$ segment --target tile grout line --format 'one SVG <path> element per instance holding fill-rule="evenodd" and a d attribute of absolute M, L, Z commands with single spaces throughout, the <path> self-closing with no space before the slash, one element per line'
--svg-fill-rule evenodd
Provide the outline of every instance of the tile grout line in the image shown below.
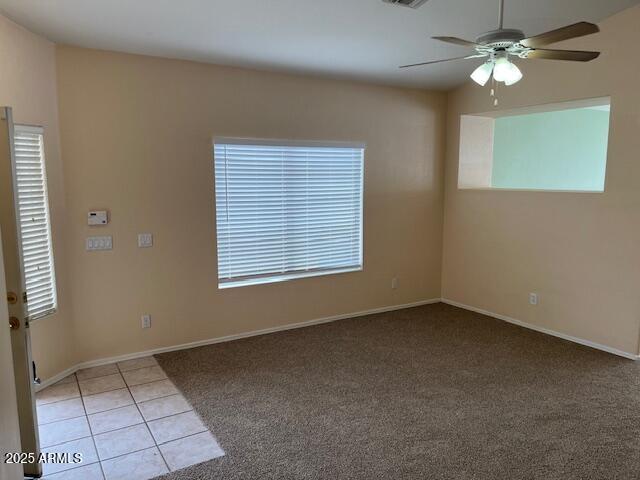
<path fill-rule="evenodd" d="M 149 384 L 167 380 L 169 380 L 168 377 L 164 376 L 166 377 L 158 379 L 152 381 L 139 383 L 137 384 L 131 385 L 131 387 L 137 387 L 143 385 L 149 385 Z M 126 383 L 128 389 L 129 385 L 128 385 L 125 380 L 125 385 Z M 172 384 L 174 383 L 172 382 L 171 382 Z"/>
<path fill-rule="evenodd" d="M 97 460 L 94 462 L 83 464 L 84 463 L 76 464 L 72 464 L 75 465 L 56 472 L 46 476 L 51 476 L 56 475 L 78 469 L 83 467 L 100 463 L 96 445 L 93 436 L 87 414 L 85 409 L 85 415 L 74 417 L 60 421 L 70 420 L 76 418 L 81 418 L 83 417 L 87 419 L 87 424 L 89 429 L 90 435 L 63 442 L 53 445 L 45 447 L 40 446 L 41 449 L 53 448 L 66 443 L 73 442 L 84 439 L 88 438 L 92 438 L 92 443 L 96 452 L 96 456 Z M 104 473 L 101 466 L 100 466 L 103 477 L 105 479 Z M 50 422 L 47 424 L 41 424 L 44 425 L 49 425 L 57 422 Z M 84 409 L 84 402 L 83 404 L 83 411 Z M 77 384 L 77 377 L 76 382 Z"/>
<path fill-rule="evenodd" d="M 63 441 L 61 442 L 50 445 L 44 446 L 40 446 L 41 449 L 47 449 L 59 446 L 60 445 L 71 442 L 81 440 L 88 438 L 92 436 L 90 433 L 89 435 L 87 435 L 72 439 Z M 77 418 L 82 418 L 80 417 L 74 417 Z"/>
<path fill-rule="evenodd" d="M 157 420 L 162 420 L 166 418 L 174 417 L 178 415 L 182 415 L 183 413 L 196 412 L 191 408 L 183 412 L 173 413 L 170 415 L 166 415 L 162 417 L 154 418 L 147 420 L 139 407 L 138 411 L 142 417 L 142 422 L 138 423 L 134 423 L 133 425 L 128 425 L 125 427 L 119 427 L 112 430 L 106 430 L 103 432 L 98 433 L 95 435 L 102 435 L 103 433 L 116 432 L 123 429 L 131 427 L 135 427 L 137 425 L 141 425 L 144 423 L 154 422 Z M 131 407 L 134 405 L 127 405 L 127 407 Z M 114 410 L 107 410 L 108 412 L 112 412 Z M 166 397 L 160 397 L 163 398 L 168 398 Z M 119 407 L 122 408 L 127 408 L 125 407 Z M 166 443 L 165 441 L 161 443 Z"/>
<path fill-rule="evenodd" d="M 36 402 L 36 405 L 38 407 L 44 407 L 65 401 L 71 400 L 75 399 L 80 398 L 81 395 L 77 395 L 72 397 L 66 398 L 52 402 L 47 403 L 38 405 Z"/>
<path fill-rule="evenodd" d="M 37 394 L 36 397 L 36 406 L 39 407 L 43 407 L 49 405 L 50 405 L 64 401 L 71 400 L 80 396 L 80 390 L 79 385 L 76 380 L 73 382 L 68 382 L 62 385 L 68 385 L 75 384 L 78 390 L 78 394 L 77 396 L 73 395 L 73 396 L 67 398 L 63 398 L 59 400 L 55 400 L 50 402 L 44 403 L 40 403 L 38 406 Z M 52 386 L 46 388 L 46 389 L 42 390 L 42 392 L 46 391 L 49 388 L 54 386 L 56 385 L 52 385 Z"/>
<path fill-rule="evenodd" d="M 191 433 L 187 435 L 177 438 L 160 443 L 158 446 L 163 445 L 180 440 L 181 440 L 205 433 L 209 432 L 210 434 L 210 430 L 205 426 L 205 430 L 199 431 L 200 432 Z"/>
<path fill-rule="evenodd" d="M 147 420 L 139 409 L 138 410 L 141 414 L 142 418 L 142 422 L 116 428 L 93 434 L 94 435 L 101 435 L 105 433 L 109 433 L 144 424 L 171 417 L 194 411 L 195 409 L 191 408 L 187 410 L 151 419 L 152 420 Z M 92 415 L 109 412 L 123 408 L 133 407 L 136 404 L 132 404 L 107 410 L 103 412 L 98 412 Z M 157 397 L 160 399 L 168 397 L 166 396 L 164 397 Z M 183 396 L 179 394 L 175 394 L 175 396 Z M 62 442 L 59 444 L 66 443 L 67 442 Z M 184 438 L 183 436 L 178 438 Z M 163 444 L 168 442 L 162 442 Z M 76 418 L 81 418 L 79 417 L 73 417 Z M 83 438 L 88 438 L 86 437 L 80 437 Z"/>
<path fill-rule="evenodd" d="M 130 407 L 135 404 L 140 404 L 161 399 L 167 398 L 173 396 L 181 395 L 186 401 L 186 399 L 178 390 L 178 393 L 173 393 L 169 394 L 138 402 L 132 397 L 132 403 L 94 412 L 76 416 L 53 421 L 44 423 L 39 423 L 38 426 L 43 426 L 75 419 L 83 417 L 88 417 L 104 413 L 109 412 L 123 408 Z M 111 390 L 101 393 L 106 393 L 118 390 L 128 390 L 131 396 L 129 389 L 125 387 L 119 389 Z M 84 404 L 83 397 L 79 397 L 75 397 L 66 400 L 82 399 L 84 408 Z M 178 414 L 170 414 L 150 421 L 156 420 L 161 418 L 165 418 Z M 190 411 L 194 410 L 193 407 L 186 411 Z M 145 420 L 143 416 L 143 421 L 146 422 L 146 418 Z M 184 414 L 186 412 L 179 412 Z M 154 383 L 153 381 L 148 383 Z M 125 427 L 119 427 L 122 428 L 127 428 Z M 94 395 L 99 395 L 98 393 Z M 93 396 L 92 394 L 88 396 Z M 86 406 L 85 411 L 86 413 Z"/>
<path fill-rule="evenodd" d="M 160 445 L 165 445 L 169 443 L 198 435 L 207 432 L 211 433 L 210 429 L 206 426 L 189 401 L 168 377 L 160 365 L 158 363 L 158 366 L 165 376 L 174 386 L 178 392 L 178 394 L 184 398 L 187 402 L 191 409 L 185 412 L 169 415 L 152 420 L 153 421 L 171 417 L 190 412 L 193 412 L 203 425 L 204 430 L 163 442 L 159 444 L 149 427 L 146 419 L 140 410 L 138 402 L 137 402 L 135 404 L 143 418 L 148 430 L 149 430 L 159 452 L 168 468 L 169 472 L 173 472 L 181 469 L 174 470 L 170 468 L 160 448 Z M 168 395 L 160 398 L 165 398 L 173 395 Z M 149 402 L 156 399 L 150 399 Z M 126 388 L 129 388 L 128 383 Z M 152 381 L 147 383 L 153 383 Z M 140 403 L 146 403 L 144 402 L 139 402 Z M 132 396 L 134 395 L 130 392 Z"/>
<path fill-rule="evenodd" d="M 102 375 L 98 375 L 94 377 L 84 378 L 85 379 L 78 378 L 78 372 L 73 373 L 68 376 L 75 376 L 75 382 L 67 382 L 68 384 L 72 383 L 76 383 L 79 389 L 81 388 L 79 384 L 82 380 L 82 382 L 96 379 L 114 375 L 119 374 L 124 378 L 123 373 L 126 373 L 147 368 L 160 367 L 159 364 L 149 365 L 149 366 L 133 368 L 128 370 L 122 371 L 118 367 L 117 363 L 113 364 L 105 364 L 108 365 L 115 365 L 118 371 Z M 65 380 L 63 379 L 54 384 L 47 387 L 47 389 L 52 387 L 64 385 L 64 383 L 59 383 Z M 165 376 L 164 380 L 168 378 L 165 372 Z M 151 383 L 153 382 L 145 382 L 141 384 Z M 155 381 L 159 381 L 164 379 L 154 380 Z M 56 403 L 55 401 L 50 403 Z"/>
<path fill-rule="evenodd" d="M 104 471 L 97 446 L 91 425 L 86 409 L 86 407 L 84 402 L 84 398 L 80 389 L 79 380 L 76 374 L 76 380 L 78 383 L 78 387 L 80 391 L 81 397 L 80 396 L 82 403 L 83 407 L 87 421 L 88 427 L 91 434 L 92 442 L 93 443 L 97 459 L 99 464 L 103 479 L 107 480 L 106 479 L 106 475 Z M 124 377 L 123 380 L 124 382 Z"/>
<path fill-rule="evenodd" d="M 111 461 L 116 459 L 121 458 L 134 453 L 137 453 L 153 449 L 158 447 L 156 446 L 149 446 L 151 447 L 147 447 L 135 450 L 129 451 L 125 453 L 117 455 L 113 457 L 108 458 L 104 460 L 100 460 L 99 463 L 102 464 L 102 463 Z"/>
<path fill-rule="evenodd" d="M 156 400 L 161 399 L 167 398 L 171 396 L 182 395 L 179 393 L 172 393 L 174 394 L 165 395 L 140 402 L 135 401 L 135 398 L 132 398 L 133 402 L 129 404 L 122 405 L 120 406 L 94 412 L 90 414 L 87 413 L 87 416 L 91 416 L 113 411 L 119 409 L 129 407 L 135 404 L 145 403 Z M 47 424 L 54 423 L 56 422 L 50 422 Z M 79 418 L 77 417 L 73 417 L 69 419 L 75 418 Z M 122 389 L 117 390 L 125 390 L 126 388 Z M 65 421 L 66 419 L 59 421 Z M 108 392 L 103 392 L 106 393 Z"/>
<path fill-rule="evenodd" d="M 95 436 L 102 435 L 102 434 L 115 432 L 136 426 L 147 424 L 154 421 L 168 418 L 190 412 L 195 412 L 193 408 L 185 411 L 163 416 L 147 421 L 144 417 L 142 422 L 116 428 L 93 434 L 90 435 Z M 207 427 L 206 430 L 189 434 L 184 436 L 158 443 L 156 442 L 158 446 L 177 440 L 189 437 L 209 430 Z M 68 440 L 51 446 L 55 446 L 81 439 L 88 438 L 88 436 L 84 436 L 73 440 Z M 126 407 L 132 406 L 131 404 Z M 161 398 L 166 398 L 165 396 Z M 124 406 L 120 408 L 125 408 Z M 79 416 L 75 418 L 80 418 Z"/>
<path fill-rule="evenodd" d="M 92 438 L 98 459 L 98 461 L 87 464 L 79 464 L 76 466 L 55 473 L 60 473 L 79 468 L 84 466 L 93 465 L 99 463 L 102 470 L 102 464 L 104 461 L 108 461 L 128 455 L 132 453 L 135 453 L 154 448 L 157 448 L 162 456 L 158 445 L 163 445 L 170 442 L 170 441 L 159 444 L 155 441 L 155 438 L 149 429 L 146 421 L 139 410 L 138 410 L 141 415 L 143 422 L 107 431 L 94 434 L 87 419 L 87 421 L 90 431 L 90 435 L 52 445 L 44 448 L 49 448 L 61 445 L 67 443 L 88 438 Z M 140 425 L 146 425 L 151 437 L 154 442 L 154 446 L 147 447 L 131 451 L 102 460 L 99 456 L 95 439 L 96 436 L 121 430 L 135 426 L 139 426 Z M 171 441 L 189 437 L 204 432 L 199 432 L 192 434 L 172 440 Z M 159 418 L 166 418 L 179 414 L 174 414 Z M 172 470 L 167 465 L 165 460 L 165 464 L 170 473 Z M 89 417 L 85 415 L 72 418 L 76 418 Z M 103 469 L 102 471 L 104 477 L 106 480 L 106 476 Z M 162 399 L 167 397 L 158 397 Z M 116 410 L 114 408 L 108 411 Z M 128 407 L 132 405 L 127 405 L 126 407 Z M 186 413 L 185 411 L 180 413 Z M 123 407 L 117 407 L 120 408 L 125 408 Z"/>
<path fill-rule="evenodd" d="M 204 433 L 211 432 L 208 428 L 202 431 L 193 433 L 158 444 L 154 441 L 155 445 L 153 446 L 143 448 L 136 450 L 134 450 L 111 457 L 104 460 L 98 460 L 94 462 L 87 464 L 79 464 L 71 468 L 57 472 L 55 474 L 64 472 L 85 466 L 101 463 L 125 456 L 130 454 L 152 449 L 157 447 L 159 451 L 159 445 L 165 445 L 172 442 L 189 438 Z M 90 437 L 84 437 L 75 440 L 85 439 Z M 131 425 L 134 426 L 143 425 L 142 424 Z M 169 469 L 169 472 L 177 471 Z M 109 432 L 117 431 L 118 430 L 113 430 Z M 74 440 L 70 440 L 69 442 L 76 441 Z M 125 428 L 130 428 L 128 427 L 122 427 Z M 152 437 L 154 436 L 150 433 Z"/>
<path fill-rule="evenodd" d="M 198 435 L 206 432 L 210 432 L 209 428 L 203 424 L 204 430 L 186 435 L 159 443 L 149 428 L 149 422 L 168 418 L 190 412 L 195 412 L 193 407 L 182 393 L 168 377 L 162 368 L 159 364 L 127 370 L 125 372 L 158 366 L 165 376 L 165 378 L 142 383 L 130 386 L 125 379 L 122 371 L 116 361 L 115 365 L 118 373 L 124 382 L 125 387 L 105 391 L 89 395 L 83 395 L 80 386 L 80 380 L 74 372 L 74 382 L 78 388 L 80 396 L 49 403 L 42 406 L 80 398 L 83 408 L 84 414 L 74 417 L 67 418 L 46 423 L 39 425 L 50 425 L 59 422 L 80 418 L 85 418 L 87 422 L 90 434 L 97 458 L 96 462 L 85 464 L 80 464 L 56 473 L 68 472 L 68 471 L 98 463 L 100 467 L 103 478 L 107 479 L 103 466 L 104 461 L 108 461 L 131 454 L 155 448 L 160 455 L 166 467 L 168 472 L 177 471 L 170 468 L 162 452 L 159 447 L 169 443 Z M 119 409 L 134 406 L 142 418 L 143 422 L 95 434 L 91 426 L 84 399 L 87 397 L 124 389 L 128 392 L 134 403 L 113 408 L 91 414 L 94 415 Z M 121 430 L 144 424 L 153 441 L 154 446 L 128 452 L 103 460 L 100 457 L 95 439 L 97 435 Z M 180 395 L 188 404 L 191 408 L 186 411 L 160 417 L 147 421 L 138 405 L 160 399 Z M 171 394 L 145 400 L 141 402 L 137 402 L 130 388 L 158 382 L 168 380 L 176 389 L 176 393 Z M 89 436 L 85 436 L 43 448 L 52 448 L 69 442 L 81 440 L 89 438 Z M 116 374 L 111 372 L 111 374 L 103 375 L 84 380 L 91 380 Z"/>
<path fill-rule="evenodd" d="M 116 432 L 128 428 L 141 425 L 145 423 L 143 418 L 143 421 L 139 423 L 136 423 L 122 427 L 115 428 L 111 430 L 108 430 L 100 432 L 94 434 L 92 435 L 96 436 L 108 433 Z"/>
<path fill-rule="evenodd" d="M 146 403 L 160 399 L 164 399 L 172 396 L 176 396 L 179 395 L 186 399 L 178 390 L 178 393 L 174 393 L 157 397 L 142 401 L 138 402 L 134 399 L 135 403 L 140 404 Z"/>
<path fill-rule="evenodd" d="M 79 395 L 68 398 L 58 400 L 44 404 L 39 405 L 39 407 L 43 407 L 51 405 L 65 401 L 76 399 L 82 397 L 88 397 L 118 390 L 128 389 L 128 385 L 123 377 L 125 383 L 125 387 L 116 388 L 86 395 L 83 395 L 78 383 Z M 156 380 L 140 383 L 131 386 L 135 387 L 143 385 L 149 385 L 149 384 L 163 381 L 168 380 L 173 384 L 167 376 Z M 106 376 L 116 375 L 114 374 L 111 374 L 99 377 L 95 377 L 87 380 L 92 380 L 95 378 L 102 378 Z M 48 423 L 53 423 L 52 421 Z M 142 367 L 145 368 L 147 367 Z M 168 396 L 170 395 L 165 395 Z M 100 412 L 95 412 L 98 413 Z"/>
<path fill-rule="evenodd" d="M 85 396 L 91 396 L 109 392 L 116 390 L 120 390 L 125 388 L 129 388 L 129 385 L 124 378 L 120 372 L 120 374 L 123 379 L 125 386 L 126 387 L 121 387 L 90 394 Z M 165 373 L 165 377 L 146 382 L 136 383 L 138 384 L 131 385 L 131 387 L 135 387 L 143 385 L 147 385 L 149 384 L 167 380 L 171 381 L 170 380 L 166 375 Z M 104 378 L 102 377 L 95 377 L 98 378 Z M 114 375 L 116 374 L 112 374 L 110 375 Z"/>
<path fill-rule="evenodd" d="M 95 367 L 90 367 L 86 369 L 82 369 L 70 375 L 76 375 L 76 379 L 78 373 L 84 370 L 88 370 L 92 368 L 97 368 L 104 367 L 108 365 L 115 365 L 117 369 L 117 372 L 109 374 L 102 375 L 98 375 L 94 377 L 91 377 L 83 379 L 77 379 L 80 380 L 89 380 L 106 376 L 112 375 L 116 373 L 120 373 L 143 369 L 144 368 L 151 368 L 159 365 L 156 360 L 156 363 L 154 364 L 141 367 L 132 368 L 127 370 L 122 371 L 118 365 L 118 362 L 102 365 Z M 54 384 L 50 386 L 53 386 L 58 384 L 61 382 L 57 382 Z M 147 357 L 150 358 L 154 357 Z M 64 379 L 60 380 L 63 381 Z M 142 358 L 148 358 L 144 357 Z"/>
<path fill-rule="evenodd" d="M 94 462 L 86 464 L 76 464 L 75 463 L 73 467 L 67 469 L 61 470 L 52 474 L 41 477 L 41 480 L 49 480 L 49 478 L 58 475 L 62 474 L 66 474 L 68 472 L 93 465 L 98 465 L 100 464 L 99 460 Z"/>
<path fill-rule="evenodd" d="M 49 422 L 42 423 L 38 423 L 38 427 L 47 425 L 51 425 L 51 424 L 65 421 L 79 418 L 83 417 L 87 417 L 88 416 L 85 412 L 85 414 L 75 416 L 61 419 Z"/>
<path fill-rule="evenodd" d="M 163 398 L 180 395 L 182 396 L 181 392 L 176 387 L 176 391 L 173 393 L 164 394 L 160 396 L 146 399 L 140 401 L 136 401 L 136 403 L 141 404 L 150 402 Z"/>
<path fill-rule="evenodd" d="M 68 382 L 71 383 L 75 383 L 79 393 L 78 397 L 74 397 L 42 405 L 37 405 L 37 398 L 36 401 L 36 409 L 59 403 L 63 401 L 68 401 L 73 400 L 79 398 L 81 399 L 81 395 L 77 377 L 74 372 L 74 382 Z M 83 407 L 84 415 L 82 415 L 56 420 L 49 422 L 41 423 L 38 421 L 37 427 L 45 425 L 49 425 L 55 423 L 82 417 L 83 416 L 87 417 L 86 411 L 84 408 L 84 402 Z M 47 447 L 40 447 L 41 448 L 49 448 Z M 88 417 L 87 422 L 88 424 Z"/>
<path fill-rule="evenodd" d="M 168 472 L 172 472 L 172 470 L 169 466 L 162 452 L 159 447 L 154 435 L 149 426 L 147 421 L 134 398 L 129 385 L 125 379 L 125 384 L 131 396 L 134 401 L 134 405 L 142 418 L 145 426 L 150 435 L 159 454 L 162 459 L 164 464 L 166 467 Z M 122 374 L 119 366 L 116 362 L 116 366 L 118 370 Z M 166 373 L 161 368 L 161 370 L 166 378 Z"/>
<path fill-rule="evenodd" d="M 131 404 L 124 404 L 119 406 L 97 411 L 91 413 L 87 413 L 88 416 L 96 415 L 126 407 L 133 405 Z M 105 392 L 101 392 L 103 393 L 107 393 L 120 390 L 127 390 L 127 394 L 129 389 L 123 388 L 120 389 L 112 390 Z M 134 401 L 133 397 L 131 401 Z"/>

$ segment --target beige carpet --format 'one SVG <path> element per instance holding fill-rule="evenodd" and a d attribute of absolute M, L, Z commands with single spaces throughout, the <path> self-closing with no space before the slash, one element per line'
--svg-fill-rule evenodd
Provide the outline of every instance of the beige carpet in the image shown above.
<path fill-rule="evenodd" d="M 480 479 L 585 479 L 630 480 L 640 478 L 640 364 L 442 304 L 437 304 L 166 354 L 157 357 L 162 367 L 200 414 L 227 454 L 223 457 L 167 475 L 163 479 Z"/>

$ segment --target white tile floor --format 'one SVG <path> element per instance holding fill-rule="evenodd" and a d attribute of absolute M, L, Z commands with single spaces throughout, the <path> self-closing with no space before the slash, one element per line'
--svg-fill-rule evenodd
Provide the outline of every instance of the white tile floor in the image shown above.
<path fill-rule="evenodd" d="M 44 453 L 58 452 L 83 453 L 83 463 L 58 464 L 50 463 L 43 464 L 44 480 L 131 480 L 145 480 L 224 455 L 216 440 L 175 386 L 171 382 L 152 356 L 144 358 L 84 369 L 37 393 L 36 398 L 41 448 Z"/>

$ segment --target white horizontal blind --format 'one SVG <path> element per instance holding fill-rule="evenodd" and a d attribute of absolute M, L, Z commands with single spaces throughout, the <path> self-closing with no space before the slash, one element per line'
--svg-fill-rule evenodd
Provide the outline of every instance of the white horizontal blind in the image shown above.
<path fill-rule="evenodd" d="M 249 283 L 261 283 L 317 274 L 357 270 L 362 269 L 362 199 L 364 146 L 277 145 L 269 142 L 217 140 L 214 147 L 219 284 L 221 288 Z"/>
<path fill-rule="evenodd" d="M 19 222 L 19 230 L 27 298 L 27 315 L 31 320 L 43 317 L 54 312 L 57 306 L 55 278 L 52 249 L 49 211 L 44 156 L 43 135 L 42 128 L 16 125 L 14 131 L 16 171 L 16 182 Z"/>

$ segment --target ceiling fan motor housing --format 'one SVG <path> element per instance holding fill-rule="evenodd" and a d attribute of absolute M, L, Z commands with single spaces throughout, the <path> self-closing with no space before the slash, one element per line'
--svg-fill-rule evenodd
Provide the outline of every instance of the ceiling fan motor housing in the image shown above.
<path fill-rule="evenodd" d="M 507 48 L 522 41 L 525 37 L 524 33 L 522 31 L 515 29 L 501 29 L 488 32 L 480 36 L 476 39 L 476 43 L 483 46 L 495 48 Z"/>

